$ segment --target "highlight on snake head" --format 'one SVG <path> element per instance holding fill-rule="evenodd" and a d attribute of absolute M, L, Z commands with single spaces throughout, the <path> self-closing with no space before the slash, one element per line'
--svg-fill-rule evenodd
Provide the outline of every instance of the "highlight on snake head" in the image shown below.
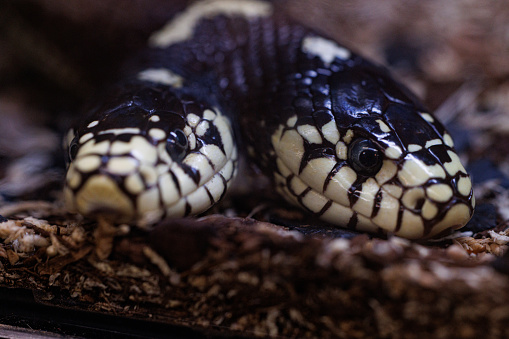
<path fill-rule="evenodd" d="M 149 109 L 144 101 L 143 109 L 135 101 L 129 100 L 105 114 L 106 107 L 101 107 L 100 120 L 94 114 L 78 129 L 69 145 L 69 163 L 64 191 L 66 203 L 69 209 L 86 216 L 107 218 L 115 222 L 130 222 L 145 227 L 165 217 L 178 217 L 201 213 L 222 198 L 235 174 L 237 153 L 229 121 L 215 108 L 195 104 L 186 106 L 184 101 L 173 99 L 167 88 L 160 93 L 155 90 L 152 97 L 165 94 L 165 102 L 170 103 L 171 109 Z"/>
<path fill-rule="evenodd" d="M 407 92 L 402 92 L 396 87 L 388 87 L 391 92 L 374 95 L 370 82 L 379 80 L 366 75 L 359 84 L 365 84 L 351 90 L 356 100 L 339 100 L 333 112 L 317 112 L 314 117 L 318 124 L 312 125 L 297 116 L 289 116 L 272 137 L 272 142 L 277 158 L 277 172 L 275 176 L 278 191 L 289 201 L 306 209 L 327 222 L 352 229 L 377 233 L 389 233 L 412 239 L 431 237 L 438 234 L 463 227 L 471 218 L 475 205 L 471 180 L 454 149 L 452 139 L 441 124 L 431 115 L 422 111 L 420 106 Z M 336 95 L 349 96 L 348 92 L 342 91 Z M 367 101 L 380 97 L 379 102 Z M 371 112 L 365 112 L 365 107 L 371 107 Z"/>

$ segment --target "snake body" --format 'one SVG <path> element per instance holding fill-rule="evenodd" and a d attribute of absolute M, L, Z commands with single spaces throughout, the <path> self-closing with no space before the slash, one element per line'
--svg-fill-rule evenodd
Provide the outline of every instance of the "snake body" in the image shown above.
<path fill-rule="evenodd" d="M 69 140 L 69 166 L 66 179 L 65 196 L 69 208 L 88 216 L 105 215 L 118 222 L 133 222 L 145 228 L 162 218 L 194 215 L 203 212 L 224 196 L 236 173 L 238 151 L 236 141 L 240 139 L 249 159 L 272 178 L 276 189 L 286 200 L 335 225 L 368 232 L 389 233 L 412 239 L 432 236 L 465 225 L 472 215 L 475 203 L 470 179 L 453 148 L 453 140 L 443 127 L 406 88 L 394 80 L 385 68 L 375 65 L 331 39 L 289 19 L 269 2 L 254 0 L 208 0 L 193 4 L 152 35 L 147 48 L 133 63 L 122 79 L 89 112 L 72 131 Z"/>

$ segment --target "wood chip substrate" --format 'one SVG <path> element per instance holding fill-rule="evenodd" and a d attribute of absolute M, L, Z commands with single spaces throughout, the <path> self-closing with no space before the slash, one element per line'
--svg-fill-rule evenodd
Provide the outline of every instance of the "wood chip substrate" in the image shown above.
<path fill-rule="evenodd" d="M 94 5 L 84 0 L 29 0 L 22 2 L 6 1 L 0 4 L 0 231 L 0 303 L 15 308 L 17 294 L 30 295 L 32 308 L 46 307 L 39 317 L 51 318 L 61 311 L 109 318 L 121 324 L 114 330 L 127 338 L 131 323 L 161 330 L 144 334 L 163 337 L 176 329 L 191 329 L 180 337 L 369 338 L 503 338 L 509 336 L 509 186 L 509 8 L 505 4 L 486 1 L 446 2 L 436 0 L 402 3 L 397 0 L 344 2 L 328 1 L 275 1 L 298 20 L 324 31 L 376 61 L 388 65 L 400 80 L 412 88 L 449 128 L 459 152 L 473 178 L 477 204 L 475 216 L 465 228 L 443 238 L 417 242 L 391 236 L 379 237 L 337 229 L 308 219 L 302 211 L 289 206 L 271 192 L 271 184 L 246 164 L 230 196 L 206 214 L 198 217 L 163 221 L 150 230 L 141 230 L 135 225 L 113 224 L 103 220 L 90 220 L 67 212 L 63 206 L 61 190 L 65 168 L 61 139 L 65 127 L 92 95 L 128 54 L 141 46 L 149 33 L 187 4 L 180 1 L 126 0 L 121 11 L 116 0 L 106 0 Z M 0 311 L 0 335 L 4 336 L 5 325 L 43 330 L 52 335 L 81 335 L 62 327 L 48 328 L 36 321 L 12 324 L 9 317 L 23 317 L 22 312 L 5 316 L 10 309 Z M 81 336 L 113 336 L 92 321 L 82 325 L 92 329 Z"/>

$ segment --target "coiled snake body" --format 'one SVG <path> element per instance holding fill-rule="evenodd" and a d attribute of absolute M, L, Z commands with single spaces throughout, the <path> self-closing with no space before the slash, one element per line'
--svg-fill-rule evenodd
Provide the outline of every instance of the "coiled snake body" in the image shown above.
<path fill-rule="evenodd" d="M 166 217 L 187 216 L 203 212 L 223 197 L 236 174 L 237 154 L 236 137 L 242 139 L 250 159 L 273 179 L 276 189 L 284 198 L 332 224 L 364 231 L 390 233 L 409 238 L 431 237 L 445 230 L 462 227 L 471 217 L 475 203 L 470 179 L 454 150 L 452 138 L 407 89 L 393 80 L 385 69 L 375 65 L 330 39 L 288 19 L 268 2 L 253 0 L 215 0 L 196 2 L 151 36 L 148 49 L 131 64 L 135 65 L 89 113 L 72 132 L 69 145 L 70 163 L 66 180 L 65 196 L 69 207 L 85 215 L 105 215 L 119 222 L 135 222 L 143 227 Z M 234 137 L 233 126 L 238 126 L 239 133 Z"/>

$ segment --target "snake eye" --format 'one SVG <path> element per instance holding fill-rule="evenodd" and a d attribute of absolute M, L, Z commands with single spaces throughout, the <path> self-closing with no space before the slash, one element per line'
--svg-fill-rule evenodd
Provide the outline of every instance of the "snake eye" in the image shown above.
<path fill-rule="evenodd" d="M 71 143 L 69 147 L 68 155 L 69 159 L 69 161 L 73 161 L 76 157 L 79 147 L 76 139 L 74 139 Z"/>
<path fill-rule="evenodd" d="M 348 151 L 348 158 L 351 165 L 356 172 L 366 175 L 373 175 L 377 173 L 380 169 L 382 165 L 383 160 L 382 155 L 380 150 L 376 148 L 375 144 L 371 141 L 366 139 L 355 139 L 350 145 Z"/>
<path fill-rule="evenodd" d="M 175 129 L 177 130 L 172 131 L 167 139 L 167 143 L 166 148 L 168 152 L 173 158 L 178 160 L 182 160 L 185 155 L 186 151 L 188 147 L 188 141 L 187 137 L 183 131 L 179 129 Z"/>

